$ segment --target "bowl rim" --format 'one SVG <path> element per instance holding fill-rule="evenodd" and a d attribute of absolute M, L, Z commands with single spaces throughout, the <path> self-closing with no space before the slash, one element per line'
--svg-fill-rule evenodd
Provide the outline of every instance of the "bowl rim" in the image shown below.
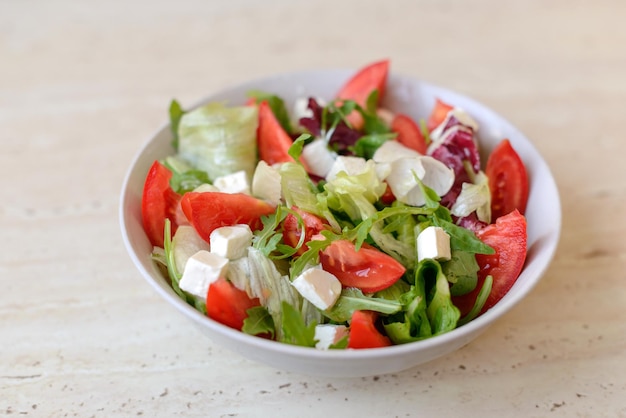
<path fill-rule="evenodd" d="M 313 347 L 303 347 L 253 336 L 226 326 L 203 315 L 176 295 L 171 287 L 158 283 L 152 275 L 159 273 L 149 271 L 135 249 L 128 231 L 129 218 L 127 212 L 129 201 L 132 197 L 128 191 L 129 180 L 146 150 L 154 140 L 170 130 L 170 122 L 165 122 L 145 140 L 134 156 L 123 180 L 118 214 L 124 245 L 135 266 L 154 289 L 180 312 L 202 328 L 209 328 L 213 333 L 221 334 L 235 342 L 253 346 L 258 349 L 279 352 L 293 357 L 323 360 L 374 359 L 411 353 L 417 350 L 436 348 L 481 332 L 524 299 L 537 284 L 550 265 L 559 243 L 562 219 L 560 198 L 555 180 L 547 164 L 532 142 L 505 118 L 487 106 L 466 95 L 413 76 L 395 72 L 389 72 L 389 81 L 407 80 L 463 99 L 465 103 L 469 103 L 498 118 L 509 130 L 514 131 L 527 142 L 527 146 L 539 159 L 538 163 L 543 166 L 548 175 L 540 180 L 555 191 L 555 210 L 558 215 L 542 251 L 542 259 L 534 279 L 517 288 L 516 292 L 507 292 L 506 303 L 499 302 L 480 316 L 463 325 L 445 333 L 409 343 L 370 349 L 320 350 Z M 195 102 L 189 109 L 193 109 L 237 89 L 250 88 L 277 79 L 336 75 L 346 78 L 353 74 L 354 69 L 312 69 L 274 74 L 223 87 Z M 526 262 L 520 275 L 524 273 L 527 267 Z"/>

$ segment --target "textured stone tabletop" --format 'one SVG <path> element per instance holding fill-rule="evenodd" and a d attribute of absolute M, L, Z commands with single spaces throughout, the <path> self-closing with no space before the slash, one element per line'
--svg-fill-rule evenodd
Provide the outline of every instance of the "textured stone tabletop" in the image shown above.
<path fill-rule="evenodd" d="M 0 395 L 0 416 L 72 417 L 169 416 L 248 417 L 355 416 L 406 417 L 626 417 L 626 170 L 623 160 L 626 155 L 626 1 L 417 1 L 331 0 L 130 1 L 2 0 L 0 4 Z M 172 98 L 189 105 L 217 89 L 273 73 L 315 68 L 355 68 L 381 58 L 391 58 L 392 70 L 445 86 L 472 97 L 497 110 L 527 135 L 548 162 L 559 186 L 563 208 L 563 229 L 556 257 L 537 288 L 478 339 L 458 351 L 403 373 L 356 379 L 323 379 L 288 373 L 249 361 L 216 345 L 167 304 L 143 280 L 124 249 L 119 228 L 118 208 L 121 183 L 133 157 L 151 134 L 167 120 L 167 106 Z"/>

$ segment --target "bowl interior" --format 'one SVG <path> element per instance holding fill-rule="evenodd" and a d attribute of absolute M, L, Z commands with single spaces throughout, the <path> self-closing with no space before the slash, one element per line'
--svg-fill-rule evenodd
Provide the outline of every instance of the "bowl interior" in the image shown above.
<path fill-rule="evenodd" d="M 120 206 L 120 221 L 124 242 L 131 258 L 143 276 L 161 296 L 197 325 L 215 341 L 251 359 L 282 369 L 312 375 L 339 377 L 352 377 L 395 372 L 409 368 L 456 350 L 473 339 L 495 320 L 515 305 L 533 288 L 547 268 L 556 250 L 561 228 L 561 209 L 557 187 L 548 166 L 529 140 L 513 126 L 496 113 L 472 99 L 443 88 L 402 75 L 390 74 L 383 106 L 408 114 L 416 119 L 426 118 L 438 98 L 465 109 L 478 121 L 480 127 L 478 134 L 481 153 L 485 156 L 501 139 L 508 138 L 526 165 L 530 179 L 530 194 L 526 213 L 528 228 L 528 255 L 523 271 L 511 290 L 498 304 L 477 319 L 448 333 L 419 342 L 373 350 L 340 350 L 322 351 L 279 343 L 247 335 L 217 323 L 199 313 L 176 295 L 150 259 L 152 248 L 143 230 L 141 218 L 141 198 L 145 177 L 152 163 L 173 153 L 169 125 L 165 125 L 149 139 L 133 160 L 124 181 Z M 315 96 L 329 100 L 344 82 L 353 74 L 353 70 L 323 70 L 285 74 L 247 82 L 211 95 L 197 105 L 215 100 L 236 106 L 245 102 L 247 92 L 254 89 L 275 93 L 291 105 L 298 97 Z"/>

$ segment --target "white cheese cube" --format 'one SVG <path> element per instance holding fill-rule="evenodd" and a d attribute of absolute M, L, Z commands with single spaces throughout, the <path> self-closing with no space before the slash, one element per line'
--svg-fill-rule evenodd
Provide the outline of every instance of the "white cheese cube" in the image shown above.
<path fill-rule="evenodd" d="M 302 155 L 311 173 L 325 178 L 330 171 L 337 157 L 337 154 L 329 149 L 326 141 L 322 139 L 316 139 L 303 147 Z"/>
<path fill-rule="evenodd" d="M 227 175 L 216 178 L 213 182 L 213 185 L 218 188 L 220 192 L 233 194 L 238 193 L 250 194 L 250 188 L 246 173 L 246 172 L 242 170 Z"/>
<path fill-rule="evenodd" d="M 336 344 L 349 334 L 349 331 L 347 327 L 343 325 L 326 324 L 322 324 L 315 327 L 315 333 L 314 338 L 316 342 L 315 348 L 323 350 L 329 349 L 332 344 Z"/>
<path fill-rule="evenodd" d="M 245 256 L 248 248 L 251 244 L 253 234 L 250 228 L 247 224 L 239 224 L 239 225 L 220 227 L 212 231 L 210 235 L 210 252 L 226 258 L 232 260 Z"/>
<path fill-rule="evenodd" d="M 188 259 L 181 279 L 178 286 L 183 290 L 200 298 L 206 298 L 211 283 L 217 281 L 220 277 L 224 277 L 227 271 L 228 259 L 205 250 L 201 250 Z"/>
<path fill-rule="evenodd" d="M 281 177 L 277 168 L 269 165 L 264 161 L 261 160 L 257 165 L 252 180 L 252 195 L 261 199 L 265 200 L 274 205 L 278 205 L 281 201 L 281 195 L 282 191 L 281 186 Z"/>
<path fill-rule="evenodd" d="M 450 237 L 441 227 L 430 226 L 423 230 L 417 237 L 417 245 L 418 261 L 429 258 L 432 259 L 445 261 L 451 259 Z"/>
<path fill-rule="evenodd" d="M 367 162 L 364 158 L 351 156 L 338 156 L 335 160 L 330 170 L 326 176 L 326 180 L 330 181 L 337 177 L 337 173 L 344 172 L 348 175 L 351 176 L 360 174 L 364 172 L 368 169 Z"/>
<path fill-rule="evenodd" d="M 306 270 L 295 279 L 292 284 L 301 295 L 321 310 L 325 310 L 334 305 L 340 295 L 342 287 L 340 281 L 332 274 L 318 267 L 313 267 Z"/>
<path fill-rule="evenodd" d="M 380 163 L 388 163 L 392 162 L 401 158 L 406 158 L 419 157 L 421 154 L 414 150 L 405 146 L 399 142 L 395 140 L 388 140 L 381 145 L 375 152 L 372 158 L 375 162 Z"/>

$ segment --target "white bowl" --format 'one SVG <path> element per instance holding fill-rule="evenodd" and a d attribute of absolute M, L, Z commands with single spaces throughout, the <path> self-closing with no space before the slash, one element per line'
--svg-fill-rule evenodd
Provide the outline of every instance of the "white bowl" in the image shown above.
<path fill-rule="evenodd" d="M 477 120 L 480 126 L 478 133 L 481 150 L 484 156 L 502 139 L 508 138 L 526 165 L 530 179 L 530 194 L 526 213 L 528 229 L 528 255 L 523 271 L 510 291 L 491 309 L 471 322 L 448 333 L 418 342 L 376 349 L 322 351 L 311 348 L 294 346 L 251 336 L 227 327 L 204 316 L 182 300 L 175 294 L 150 258 L 152 248 L 142 228 L 141 213 L 141 198 L 145 177 L 154 160 L 163 158 L 173 153 L 169 125 L 165 125 L 155 133 L 138 153 L 128 172 L 123 185 L 120 208 L 120 222 L 125 245 L 134 263 L 147 281 L 167 302 L 192 321 L 214 341 L 246 357 L 280 369 L 311 375 L 334 377 L 353 377 L 398 372 L 447 354 L 469 343 L 528 294 L 546 270 L 556 250 L 561 228 L 561 210 L 557 187 L 548 166 L 529 140 L 502 117 L 474 100 L 440 87 L 402 75 L 390 74 L 384 103 L 385 107 L 406 113 L 417 119 L 427 117 L 434 104 L 435 97 L 465 109 Z M 331 99 L 341 86 L 355 72 L 350 70 L 323 70 L 290 73 L 248 82 L 211 95 L 202 102 L 224 101 L 234 105 L 245 103 L 247 91 L 254 89 L 275 93 L 290 103 L 306 94 Z"/>

